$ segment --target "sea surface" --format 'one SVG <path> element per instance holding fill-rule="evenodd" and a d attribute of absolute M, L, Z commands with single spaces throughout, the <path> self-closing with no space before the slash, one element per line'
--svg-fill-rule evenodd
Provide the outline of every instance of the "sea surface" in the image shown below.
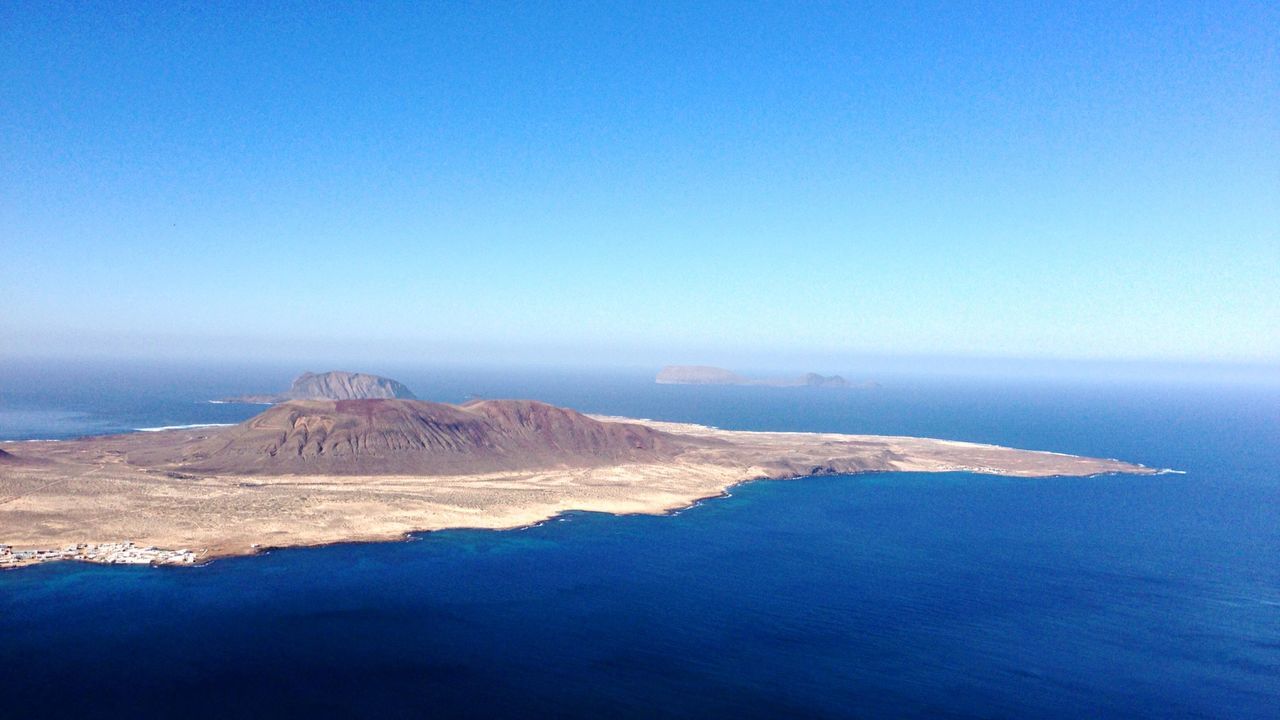
<path fill-rule="evenodd" d="M 621 516 L 575 513 L 519 531 L 444 531 L 400 542 L 285 550 L 188 569 L 51 564 L 0 574 L 0 718 L 461 717 L 627 717 L 1278 718 L 1280 705 L 1280 392 L 1274 385 L 902 377 L 873 390 L 657 386 L 647 374 L 403 368 L 369 368 L 403 380 L 423 398 L 458 402 L 469 396 L 538 398 L 592 412 L 705 423 L 726 428 L 912 434 L 1120 458 L 1186 474 L 1022 480 L 966 474 L 884 474 L 751 483 L 671 516 Z M 0 366 L 0 439 L 56 438 L 185 424 L 238 422 L 261 408 L 206 400 L 285 387 L 299 368 L 70 365 L 13 361 Z"/>

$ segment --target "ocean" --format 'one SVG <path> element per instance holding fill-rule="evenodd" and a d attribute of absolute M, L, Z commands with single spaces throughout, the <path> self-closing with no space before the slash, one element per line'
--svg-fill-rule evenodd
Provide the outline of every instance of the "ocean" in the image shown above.
<path fill-rule="evenodd" d="M 1023 480 L 967 474 L 880 474 L 752 483 L 668 516 L 567 515 L 522 531 L 435 531 L 401 542 L 290 549 L 188 569 L 53 564 L 0 573 L 0 718 L 455 717 L 611 717 L 1276 718 L 1280 709 L 1280 388 L 1248 384 L 887 377 L 873 390 L 658 386 L 644 373 L 473 370 L 369 367 L 401 380 L 425 399 L 532 397 L 597 413 L 705 423 L 727 428 L 923 435 L 1125 459 L 1186 474 Z M 238 422 L 261 408 L 206 402 L 226 395 L 281 390 L 300 368 L 77 365 L 10 361 L 0 366 L 0 439 L 60 438 L 185 424 Z"/>

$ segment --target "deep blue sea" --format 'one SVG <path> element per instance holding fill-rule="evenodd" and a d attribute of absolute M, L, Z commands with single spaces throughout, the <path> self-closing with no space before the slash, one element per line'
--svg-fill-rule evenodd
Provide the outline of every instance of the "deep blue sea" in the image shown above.
<path fill-rule="evenodd" d="M 402 379 L 423 398 L 533 397 L 594 412 L 706 423 L 728 428 L 914 434 L 1119 458 L 1186 471 L 1184 475 L 1021 480 L 965 474 L 885 474 L 752 483 L 668 517 L 577 513 L 525 530 L 429 532 L 407 542 L 285 550 L 193 568 L 103 567 L 65 563 L 0 573 L 0 718 L 477 717 L 633 717 L 1278 718 L 1280 709 L 1280 393 L 1276 386 L 1147 382 L 884 378 L 877 390 L 658 386 L 645 374 L 403 368 L 367 368 Z M 170 425 L 241 421 L 261 408 L 206 403 L 209 398 L 281 389 L 300 368 L 142 367 L 11 362 L 0 367 L 0 439 L 54 438 Z"/>

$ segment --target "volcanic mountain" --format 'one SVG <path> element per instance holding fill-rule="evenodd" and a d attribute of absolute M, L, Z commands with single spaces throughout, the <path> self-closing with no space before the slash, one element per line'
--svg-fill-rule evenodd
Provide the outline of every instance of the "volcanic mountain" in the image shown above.
<path fill-rule="evenodd" d="M 641 424 L 600 421 L 569 409 L 534 401 L 512 400 L 478 400 L 459 405 L 400 399 L 363 399 L 330 401 L 294 400 L 280 403 L 245 422 L 175 443 L 153 443 L 129 451 L 128 463 L 211 474 L 434 475 L 610 465 L 662 461 L 691 446 L 690 441 Z"/>
<path fill-rule="evenodd" d="M 296 400 L 319 399 L 336 400 L 372 399 L 416 399 L 414 394 L 404 385 L 396 380 L 371 374 L 340 371 L 331 371 L 322 373 L 305 372 L 294 380 L 290 389 L 286 392 L 275 394 L 239 396 L 222 401 L 261 404 L 273 404 Z"/>

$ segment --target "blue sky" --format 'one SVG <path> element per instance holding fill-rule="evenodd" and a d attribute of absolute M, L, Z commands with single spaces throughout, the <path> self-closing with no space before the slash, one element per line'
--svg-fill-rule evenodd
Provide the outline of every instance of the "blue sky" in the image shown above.
<path fill-rule="evenodd" d="M 0 355 L 368 356 L 735 363 L 902 355 L 1278 362 L 1280 351 L 1280 13 L 1272 3 L 1116 3 L 671 3 L 608 4 L 293 4 L 3 4 L 0 23 Z"/>

